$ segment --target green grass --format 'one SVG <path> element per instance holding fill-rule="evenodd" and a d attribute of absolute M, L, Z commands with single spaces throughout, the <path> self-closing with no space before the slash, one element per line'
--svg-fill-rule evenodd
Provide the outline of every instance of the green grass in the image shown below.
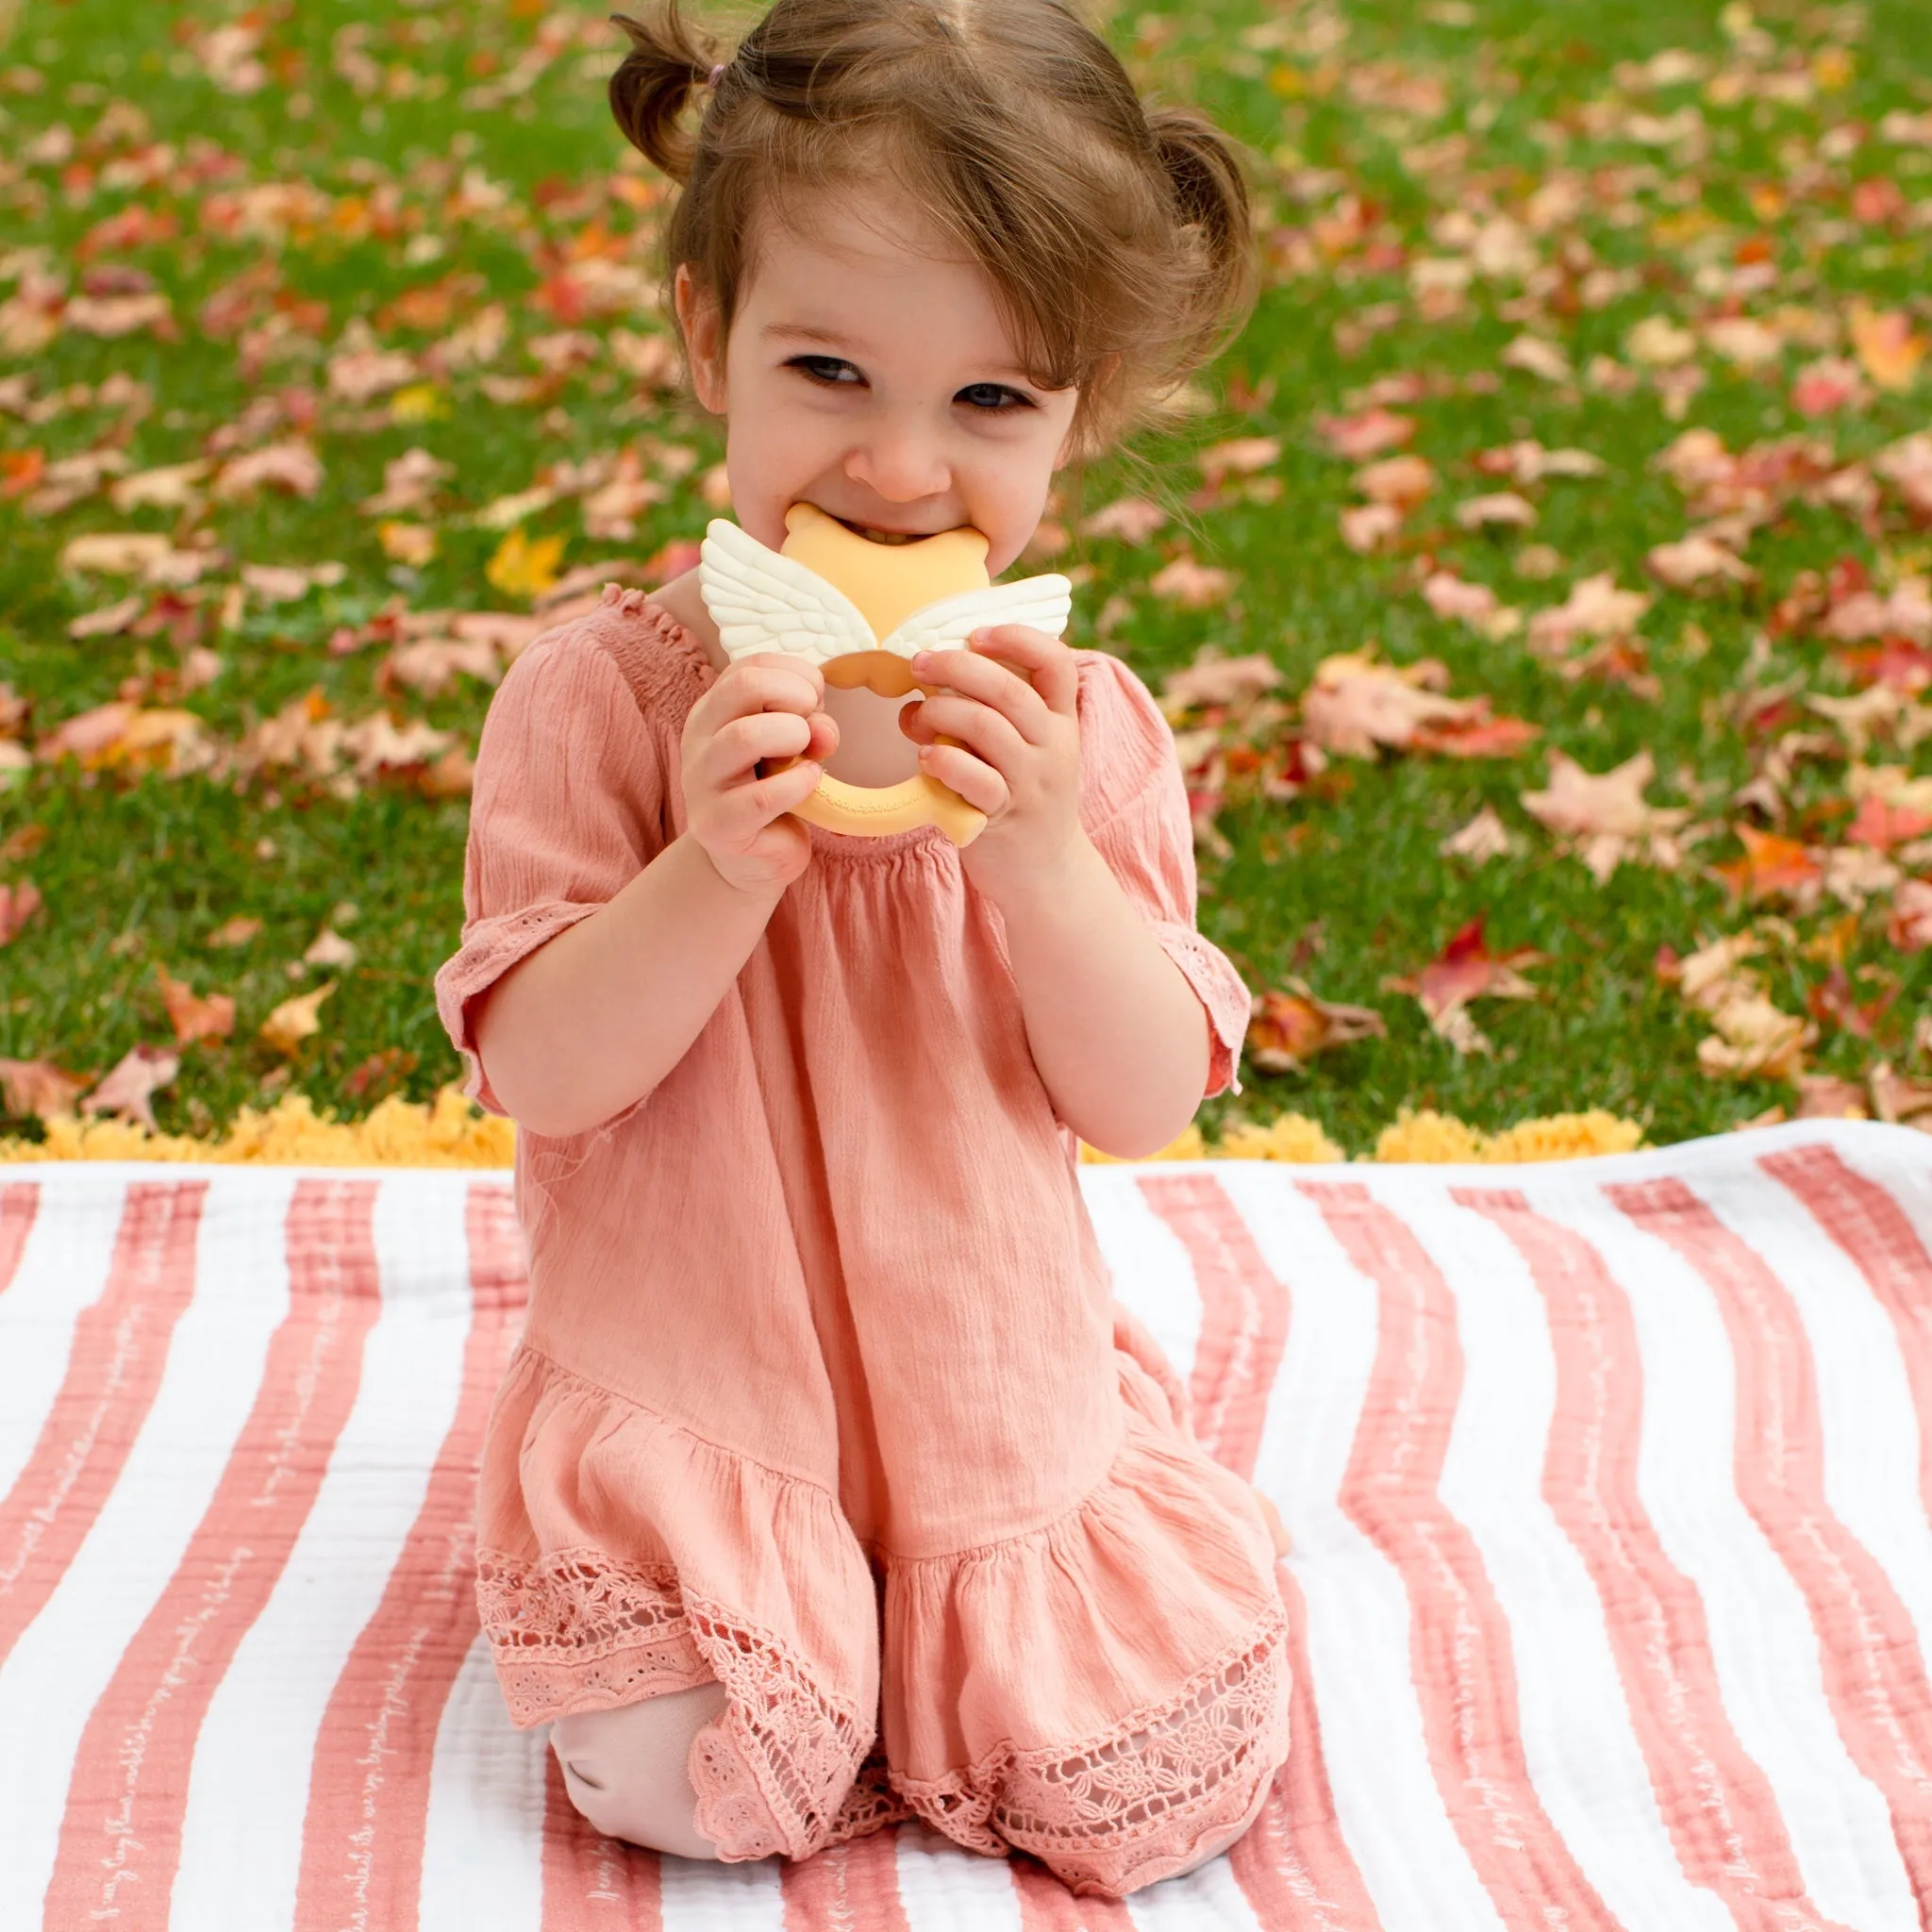
<path fill-rule="evenodd" d="M 1707 1080 L 1695 1061 L 1705 1024 L 1653 971 L 1653 959 L 1748 922 L 1703 866 L 1738 850 L 1723 830 L 1677 873 L 1627 864 L 1602 887 L 1521 809 L 1557 746 L 1596 772 L 1648 746 L 1661 776 L 1651 796 L 1724 824 L 1753 749 L 1718 712 L 1795 573 L 1853 556 L 1876 572 L 1925 569 L 1932 538 L 1889 508 L 1871 530 L 1830 508 L 1797 508 L 1753 539 L 1757 592 L 1694 599 L 1660 591 L 1642 626 L 1662 697 L 1561 676 L 1524 648 L 1433 617 L 1410 582 L 1415 551 L 1357 557 L 1337 532 L 1351 476 L 1314 428 L 1351 391 L 1397 371 L 1498 383 L 1412 406 L 1441 488 L 1409 527 L 1444 564 L 1533 611 L 1596 570 L 1640 587 L 1646 551 L 1689 527 L 1682 497 L 1651 461 L 1684 426 L 1708 425 L 1735 448 L 1809 428 L 1851 459 L 1928 425 L 1932 379 L 1808 426 L 1787 403 L 1798 350 L 1767 378 L 1701 356 L 1710 382 L 1674 424 L 1648 386 L 1624 398 L 1499 368 L 1502 347 L 1525 327 L 1560 341 L 1579 370 L 1647 315 L 1707 315 L 1696 268 L 1764 235 L 1781 277 L 1745 308 L 1906 308 L 1925 328 L 1932 148 L 1896 146 L 1873 132 L 1888 110 L 1932 114 L 1932 37 L 1914 0 L 1874 5 L 1857 40 L 1838 9 L 1759 8 L 1773 64 L 1850 45 L 1850 82 L 1806 104 L 1713 101 L 1693 82 L 1645 98 L 1657 116 L 1697 107 L 1708 136 L 1702 161 L 1577 131 L 1582 105 L 1616 96 L 1612 64 L 1683 46 L 1721 67 L 1738 56 L 1715 6 L 1367 0 L 1289 11 L 1216 0 L 1113 20 L 1114 41 L 1148 85 L 1205 106 L 1256 150 L 1266 228 L 1305 228 L 1350 192 L 1374 198 L 1388 238 L 1426 256 L 1431 224 L 1475 187 L 1513 213 L 1554 170 L 1654 163 L 1631 226 L 1587 210 L 1568 231 L 1638 285 L 1602 308 L 1504 315 L 1521 283 L 1475 283 L 1466 312 L 1436 324 L 1416 315 L 1405 268 L 1344 248 L 1318 273 L 1272 278 L 1251 326 L 1203 383 L 1212 396 L 1267 394 L 1246 412 L 1225 403 L 1139 453 L 1176 505 L 1197 485 L 1191 452 L 1234 435 L 1278 438 L 1279 501 L 1203 508 L 1179 534 L 1240 582 L 1226 608 L 1186 613 L 1147 594 L 1164 549 L 1075 544 L 1086 619 L 1119 593 L 1131 608 L 1109 641 L 1154 688 L 1204 646 L 1270 655 L 1294 695 L 1323 657 L 1374 640 L 1398 663 L 1427 655 L 1543 736 L 1515 759 L 1335 761 L 1328 780 L 1291 805 L 1234 799 L 1218 818 L 1232 855 L 1202 854 L 1202 925 L 1260 991 L 1299 973 L 1325 998 L 1381 1008 L 1390 1032 L 1208 1104 L 1202 1123 L 1305 1110 L 1358 1152 L 1401 1105 L 1441 1107 L 1484 1126 L 1594 1104 L 1642 1116 L 1658 1141 L 1720 1130 L 1796 1096 L 1783 1082 Z M 442 334 L 384 315 L 405 291 L 468 275 L 451 322 L 503 302 L 511 339 L 489 374 L 537 375 L 523 343 L 566 325 L 533 297 L 591 224 L 629 239 L 627 259 L 648 266 L 649 211 L 606 191 L 625 154 L 602 102 L 610 51 L 570 14 L 573 42 L 525 91 L 491 105 L 472 92 L 525 59 L 546 18 L 536 7 L 334 4 L 275 10 L 257 54 L 270 72 L 258 92 L 225 92 L 200 71 L 193 39 L 224 16 L 204 3 L 137 11 L 80 0 L 23 10 L 0 57 L 0 155 L 18 158 L 0 173 L 0 254 L 71 278 L 113 262 L 143 269 L 171 298 L 179 338 L 58 336 L 0 364 L 42 395 L 125 373 L 154 391 L 123 445 L 132 470 L 189 460 L 258 397 L 322 385 L 325 356 L 358 317 L 386 344 L 419 352 Z M 163 1127 L 201 1132 L 284 1081 L 349 1115 L 395 1088 L 420 1099 L 458 1073 L 428 985 L 458 937 L 464 808 L 399 781 L 344 798 L 289 774 L 243 783 L 36 764 L 0 795 L 0 845 L 5 881 L 31 878 L 46 904 L 0 957 L 0 1056 L 102 1074 L 137 1041 L 169 1041 L 155 966 L 239 1003 L 233 1036 L 191 1046 L 156 1108 Z M 342 582 L 218 628 L 218 590 L 183 619 L 223 668 L 183 701 L 227 741 L 312 688 L 345 720 L 385 705 L 475 741 L 490 691 L 465 678 L 433 700 L 378 689 L 379 647 L 334 657 L 328 640 L 399 597 L 412 609 L 514 608 L 483 579 L 501 535 L 466 518 L 553 465 L 651 436 L 697 450 L 696 475 L 721 453 L 708 422 L 673 398 L 643 403 L 603 348 L 534 404 L 489 402 L 474 370 L 435 385 L 441 415 L 410 424 L 324 400 L 312 441 L 326 473 L 315 497 L 118 514 L 102 492 L 49 517 L 0 500 L 0 676 L 31 707 L 26 741 L 176 661 L 166 635 L 69 641 L 69 621 L 126 593 L 122 580 L 62 575 L 61 546 L 88 530 L 208 531 L 239 565 L 342 562 Z M 1496 1055 L 1460 1058 L 1383 979 L 1416 970 L 1479 912 L 1494 947 L 1539 947 L 1539 1000 L 1476 1008 Z M 1472 455 L 1521 436 L 1596 453 L 1607 476 L 1542 486 L 1537 532 L 1564 560 L 1549 583 L 1516 578 L 1513 542 L 1457 529 L 1449 507 L 1486 489 Z M 1882 897 L 1859 922 L 1847 960 L 1898 993 L 1874 1040 L 1825 1030 L 1814 1066 L 1856 1076 L 1882 1057 L 1905 1066 L 1932 958 L 1890 946 Z M 397 575 L 357 504 L 380 486 L 384 461 L 419 443 L 452 464 L 434 562 Z M 203 301 L 254 267 L 318 327 L 252 380 L 196 320 Z M 206 198 L 280 179 L 328 196 L 323 220 L 273 242 L 211 228 Z M 694 535 L 708 512 L 685 483 L 620 546 L 587 538 L 574 500 L 532 516 L 529 534 L 568 536 L 565 568 Z M 0 456 L 57 461 L 114 435 L 115 412 L 75 407 L 38 424 L 0 413 Z M 1525 856 L 1474 869 L 1438 857 L 1438 842 L 1487 801 L 1525 839 Z M 1350 78 L 1380 63 L 1443 83 L 1444 112 L 1407 119 L 1351 98 Z M 1778 1004 L 1797 1011 L 1825 966 L 1805 947 L 1843 911 L 1827 902 L 1765 961 Z M 255 1034 L 271 1008 L 331 976 L 341 983 L 291 1067 Z M 125 156 L 165 142 L 198 182 L 83 187 L 74 165 Z M 1822 643 L 1783 637 L 1752 675 L 1847 690 Z M 96 224 L 133 206 L 174 214 L 173 238 L 75 257 Z M 1840 233 L 1850 182 L 1891 177 L 1919 215 Z M 347 901 L 356 964 L 291 978 L 288 966 Z M 1799 814 L 1844 794 L 1842 758 L 1806 767 L 1792 797 Z M 133 103 L 151 124 L 95 156 L 89 135 L 113 102 Z M 503 191 L 493 211 L 453 215 L 448 197 L 467 167 Z M 379 84 L 359 94 L 331 55 L 358 25 Z M 1459 132 L 1473 143 L 1460 181 L 1411 152 Z M 1119 460 L 1083 480 L 1089 507 L 1146 480 Z M 1808 169 L 1791 213 L 1766 221 L 1749 197 Z M 1384 303 L 1400 316 L 1344 355 L 1336 327 Z M 208 934 L 238 914 L 264 923 L 249 946 L 211 953 Z M 597 334 L 659 325 L 630 311 L 581 324 Z M 1287 44 L 1255 46 L 1249 28 L 1288 20 Z M 1822 137 L 1850 124 L 1871 135 L 1845 154 Z M 1689 622 L 1710 638 L 1701 658 L 1677 648 Z M 73 159 L 45 141 L 58 124 L 77 139 Z"/>

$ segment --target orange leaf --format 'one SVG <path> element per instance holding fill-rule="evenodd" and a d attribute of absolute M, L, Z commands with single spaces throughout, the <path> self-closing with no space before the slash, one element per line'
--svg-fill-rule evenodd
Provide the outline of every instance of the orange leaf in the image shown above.
<path fill-rule="evenodd" d="M 1735 898 L 1754 900 L 1779 895 L 1803 897 L 1816 891 L 1824 869 L 1803 843 L 1781 836 L 1761 832 L 1747 824 L 1740 824 L 1735 829 L 1745 849 L 1743 858 L 1711 869 Z"/>
<path fill-rule="evenodd" d="M 203 1038 L 224 1039 L 233 1031 L 236 1014 L 234 998 L 218 994 L 204 998 L 196 994 L 187 981 L 173 979 L 158 962 L 156 969 L 165 1007 L 175 1032 L 177 1043 L 184 1046 Z"/>
<path fill-rule="evenodd" d="M 1901 391 L 1911 387 L 1927 347 L 1926 338 L 1912 333 L 1909 316 L 1902 311 L 1876 312 L 1864 304 L 1854 304 L 1850 319 L 1850 334 L 1859 360 L 1871 379 L 1880 388 Z"/>
<path fill-rule="evenodd" d="M 72 1076 L 49 1060 L 0 1059 L 0 1102 L 8 1115 L 25 1118 L 30 1116 L 45 1120 L 57 1114 L 72 1114 L 76 1097 L 92 1084 L 91 1076 Z"/>
<path fill-rule="evenodd" d="M 319 1008 L 335 990 L 335 982 L 328 982 L 309 993 L 290 998 L 275 1008 L 258 1030 L 261 1038 L 275 1050 L 290 1058 L 297 1055 L 302 1041 L 320 1030 Z"/>
<path fill-rule="evenodd" d="M 36 446 L 0 454 L 0 498 L 8 498 L 25 494 L 39 486 L 46 468 L 43 451 Z"/>
<path fill-rule="evenodd" d="M 1257 997 L 1248 1030 L 1245 1050 L 1253 1064 L 1267 1072 L 1299 1072 L 1307 1060 L 1321 1052 L 1366 1038 L 1386 1038 L 1386 1022 L 1374 1008 L 1328 1003 L 1313 995 L 1302 981 L 1292 979 L 1290 991 L 1269 990 Z"/>

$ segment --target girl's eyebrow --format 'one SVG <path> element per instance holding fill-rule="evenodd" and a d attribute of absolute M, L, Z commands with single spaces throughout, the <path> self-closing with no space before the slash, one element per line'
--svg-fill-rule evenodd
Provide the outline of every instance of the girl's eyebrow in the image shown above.
<path fill-rule="evenodd" d="M 833 331 L 807 325 L 778 322 L 766 324 L 759 332 L 764 339 L 786 338 L 831 346 L 844 346 L 848 342 L 846 338 Z"/>

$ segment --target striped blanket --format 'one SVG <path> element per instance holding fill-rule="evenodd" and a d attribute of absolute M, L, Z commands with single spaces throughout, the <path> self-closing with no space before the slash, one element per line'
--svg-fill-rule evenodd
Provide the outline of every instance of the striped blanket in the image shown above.
<path fill-rule="evenodd" d="M 1243 1160 L 1084 1167 L 1079 1174 L 1118 1286 L 1191 1386 L 1203 1442 L 1274 1496 L 1296 1543 L 1280 1572 L 1295 1641 L 1294 1748 L 1257 1825 L 1224 1857 L 1120 1904 L 1076 1900 L 1031 1861 L 979 1859 L 909 1825 L 793 1864 L 688 1865 L 598 1838 L 568 1807 L 542 1734 L 510 1727 L 476 1626 L 468 1524 L 481 1430 L 524 1307 L 520 1245 L 503 1174 L 55 1165 L 0 1179 L 0 1918 L 3 1932 L 740 1932 L 1283 1928 L 1283 1932 L 1460 1932 L 1460 1928 L 1907 1932 L 1932 1922 L 1932 1142 L 1900 1129 L 1850 1124 L 1777 1129 L 1637 1156 L 1527 1169 L 1301 1168 Z"/>

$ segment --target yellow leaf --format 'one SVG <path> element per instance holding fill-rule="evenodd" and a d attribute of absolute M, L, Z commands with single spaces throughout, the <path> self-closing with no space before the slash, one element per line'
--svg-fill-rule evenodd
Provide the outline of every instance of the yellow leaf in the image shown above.
<path fill-rule="evenodd" d="M 520 528 L 512 528 L 505 538 L 485 570 L 489 583 L 507 596 L 533 599 L 556 583 L 566 539 L 562 533 L 530 541 Z"/>
<path fill-rule="evenodd" d="M 1811 64 L 1813 80 L 1823 92 L 1838 92 L 1849 85 L 1856 72 L 1856 58 L 1847 49 L 1828 45 L 1814 55 Z"/>
<path fill-rule="evenodd" d="M 1926 338 L 1911 333 L 1909 317 L 1902 311 L 1876 312 L 1864 304 L 1854 304 L 1850 319 L 1850 333 L 1859 360 L 1871 379 L 1881 388 L 1897 391 L 1910 388 L 1927 347 Z"/>
<path fill-rule="evenodd" d="M 336 988 L 332 980 L 309 993 L 293 997 L 281 1003 L 270 1014 L 259 1028 L 260 1037 L 278 1052 L 292 1058 L 297 1053 L 301 1041 L 320 1030 L 319 1008 Z"/>
<path fill-rule="evenodd" d="M 378 525 L 377 533 L 384 552 L 391 560 L 412 567 L 424 566 L 436 556 L 438 545 L 437 533 L 433 527 L 425 525 L 396 520 L 385 520 Z"/>
<path fill-rule="evenodd" d="M 399 425 L 410 425 L 446 418 L 450 413 L 450 404 L 444 392 L 434 384 L 419 383 L 405 386 L 395 391 L 390 400 L 390 412 L 392 422 Z"/>

